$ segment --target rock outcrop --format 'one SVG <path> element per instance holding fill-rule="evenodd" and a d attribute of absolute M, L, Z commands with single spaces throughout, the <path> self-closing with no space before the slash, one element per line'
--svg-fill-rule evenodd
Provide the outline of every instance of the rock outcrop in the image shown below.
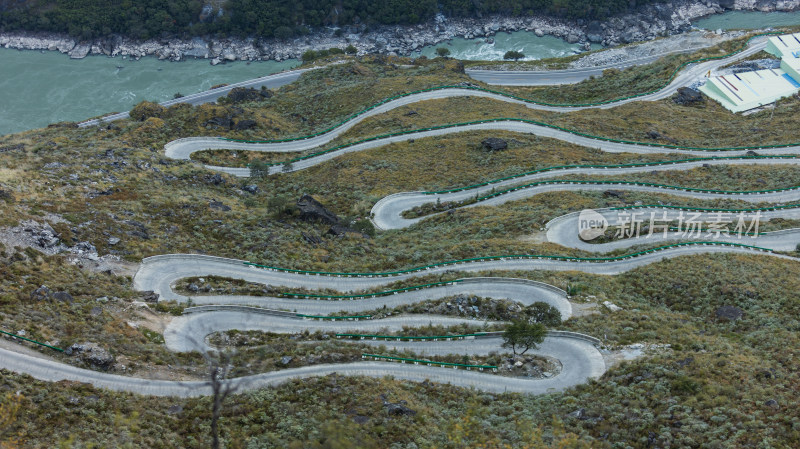
<path fill-rule="evenodd" d="M 686 87 L 680 87 L 678 91 L 673 100 L 676 104 L 683 105 L 690 105 L 694 104 L 703 103 L 704 99 L 701 93 L 694 89 Z"/>
<path fill-rule="evenodd" d="M 744 316 L 744 311 L 738 307 L 728 305 L 724 305 L 715 310 L 715 314 L 716 318 L 720 321 L 727 321 L 732 322 L 740 319 Z"/>
<path fill-rule="evenodd" d="M 488 151 L 501 151 L 507 149 L 508 145 L 504 139 L 494 137 L 490 137 L 485 139 L 481 142 L 484 149 Z"/>
<path fill-rule="evenodd" d="M 298 199 L 296 204 L 300 212 L 300 219 L 307 221 L 319 221 L 333 225 L 338 224 L 339 222 L 339 217 L 325 208 L 325 207 L 310 195 L 305 194 L 299 199 Z"/>
<path fill-rule="evenodd" d="M 74 355 L 87 364 L 98 369 L 107 370 L 113 366 L 116 360 L 108 351 L 97 344 L 88 342 L 83 344 L 74 344 L 65 350 L 66 355 Z"/>

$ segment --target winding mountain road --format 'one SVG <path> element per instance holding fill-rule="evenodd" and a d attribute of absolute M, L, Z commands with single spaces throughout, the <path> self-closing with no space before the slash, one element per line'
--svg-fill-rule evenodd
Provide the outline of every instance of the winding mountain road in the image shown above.
<path fill-rule="evenodd" d="M 157 289 L 166 286 L 165 292 L 170 291 L 169 284 L 182 277 L 215 275 L 231 277 L 273 285 L 335 288 L 344 291 L 368 288 L 419 275 L 455 271 L 470 272 L 488 270 L 573 270 L 601 274 L 616 274 L 668 258 L 705 253 L 732 253 L 765 254 L 761 249 L 716 245 L 686 245 L 632 257 L 606 261 L 557 260 L 544 257 L 518 258 L 449 264 L 396 275 L 379 276 L 375 275 L 350 276 L 323 274 L 304 274 L 258 268 L 246 265 L 241 261 L 198 255 L 165 255 L 145 259 L 133 282 L 137 288 Z M 602 357 L 591 344 L 582 339 L 561 336 L 549 337 L 542 346 L 540 354 L 558 358 L 562 364 L 562 371 L 552 382 L 499 377 L 489 374 L 415 365 L 395 365 L 379 362 L 365 362 L 329 365 L 318 365 L 261 374 L 233 380 L 239 384 L 241 391 L 284 383 L 292 379 L 326 375 L 332 373 L 348 375 L 385 376 L 417 381 L 428 380 L 496 392 L 513 391 L 537 394 L 565 388 L 601 375 L 605 368 Z M 69 380 L 91 383 L 96 386 L 114 390 L 164 396 L 193 396 L 209 394 L 209 387 L 204 382 L 178 382 L 134 378 L 87 370 L 0 348 L 2 368 L 29 374 L 38 379 L 50 381 Z M 279 322 L 273 317 L 247 313 L 239 315 L 223 311 L 213 311 L 176 321 L 168 335 L 172 344 L 178 344 L 175 335 L 190 335 L 201 341 L 206 334 L 219 329 L 243 326 L 245 321 L 264 329 L 275 329 L 269 322 Z M 469 341 L 471 349 L 457 346 L 439 348 L 435 346 L 420 346 L 431 355 L 435 353 L 486 350 Z M 799 262 L 797 258 L 767 252 L 774 257 Z M 337 301 L 344 309 L 358 301 Z M 400 342 L 386 346 L 400 347 Z M 198 327 L 186 326 L 193 321 Z M 352 321 L 348 327 L 356 327 Z M 495 343 L 487 342 L 488 347 Z"/>
<path fill-rule="evenodd" d="M 421 382 L 425 380 L 497 393 L 512 392 L 535 394 L 549 393 L 560 389 L 556 382 L 575 385 L 586 382 L 589 378 L 598 377 L 606 370 L 600 353 L 592 354 L 592 345 L 581 340 L 560 338 L 553 343 L 548 339 L 542 344 L 543 352 L 562 355 L 562 373 L 553 378 L 544 380 L 533 380 L 505 377 L 477 372 L 408 364 L 401 365 L 383 362 L 364 362 L 314 365 L 288 369 L 232 379 L 239 392 L 280 385 L 295 379 L 325 376 L 332 374 L 355 376 L 384 377 Z M 195 381 L 170 381 L 146 379 L 116 375 L 78 368 L 65 364 L 28 356 L 5 349 L 0 349 L 0 359 L 4 368 L 17 372 L 29 374 L 40 380 L 55 382 L 65 380 L 88 383 L 100 388 L 156 396 L 196 397 L 211 394 L 211 389 L 207 382 Z"/>
<path fill-rule="evenodd" d="M 335 373 L 349 375 L 384 376 L 417 381 L 427 380 L 495 392 L 516 392 L 537 394 L 562 390 L 600 376 L 606 370 L 603 357 L 590 339 L 576 334 L 557 333 L 548 336 L 534 354 L 558 359 L 562 366 L 561 373 L 551 378 L 538 380 L 504 377 L 490 374 L 410 364 L 394 365 L 382 362 L 364 362 L 307 366 L 233 379 L 239 392 L 281 384 L 296 378 L 304 378 Z M 404 326 L 447 325 L 482 322 L 460 318 L 423 315 L 401 316 L 379 320 L 329 322 L 304 320 L 294 316 L 283 316 L 237 310 L 233 311 L 217 310 L 184 315 L 174 319 L 164 333 L 167 348 L 176 351 L 208 350 L 204 337 L 210 333 L 234 329 L 290 333 L 319 330 L 339 332 L 352 331 L 397 331 Z M 48 381 L 70 380 L 90 383 L 98 387 L 158 396 L 194 396 L 210 394 L 210 389 L 205 382 L 185 382 L 142 379 L 87 370 L 0 348 L 2 367 Z M 567 318 L 572 312 L 564 292 L 546 284 L 520 279 L 473 279 L 451 286 L 427 289 L 433 296 L 409 292 L 382 298 L 342 301 L 302 300 L 309 304 L 302 305 L 316 310 L 326 303 L 339 310 L 350 310 L 354 312 L 387 304 L 391 305 L 416 302 L 434 297 L 469 292 L 473 294 L 491 293 L 493 297 L 510 297 L 527 305 L 539 299 L 555 304 Z M 193 273 L 208 273 L 208 269 L 234 276 L 239 267 L 239 277 L 263 280 L 260 276 L 251 277 L 254 272 L 270 273 L 265 270 L 251 268 L 238 261 L 203 256 L 171 255 L 147 259 L 137 274 L 135 284 L 155 287 L 169 285 L 171 280 L 185 275 L 186 269 L 165 273 L 165 267 L 194 267 Z M 381 342 L 384 346 L 416 350 L 425 355 L 468 354 L 485 355 L 493 351 L 502 351 L 502 338 L 447 342 L 430 342 L 408 345 L 402 342 Z M 296 300 L 281 298 L 254 298 L 285 306 L 299 305 Z M 276 285 L 291 284 L 298 275 L 290 275 Z M 211 297 L 213 303 L 228 303 L 228 297 Z M 359 286 L 367 284 L 355 278 L 344 278 Z M 378 344 L 374 341 L 361 341 L 368 344 Z M 172 297 L 182 299 L 179 294 Z"/>
<path fill-rule="evenodd" d="M 701 49 L 706 47 L 695 47 L 697 48 L 684 49 L 623 61 L 609 66 L 553 71 L 510 71 L 468 70 L 466 73 L 475 79 L 491 85 L 509 85 L 532 86 L 557 85 L 576 83 L 592 77 L 602 76 L 602 71 L 611 68 L 624 69 L 632 66 L 649 64 L 664 56 L 676 53 L 683 53 Z M 162 106 L 167 107 L 181 103 L 197 105 L 214 101 L 236 87 L 259 88 L 263 86 L 272 89 L 278 88 L 296 81 L 305 72 L 325 67 L 328 65 L 291 70 L 244 81 L 162 102 Z M 87 127 L 122 119 L 130 117 L 127 111 L 81 122 L 78 127 Z M 752 42 L 749 51 L 756 47 L 766 48 L 766 39 L 763 43 L 759 42 Z M 332 64 L 340 64 L 345 61 L 339 61 Z"/>
<path fill-rule="evenodd" d="M 165 155 L 170 158 L 188 160 L 193 152 L 214 149 L 222 149 L 273 152 L 296 152 L 308 150 L 327 144 L 366 119 L 408 105 L 423 101 L 460 97 L 486 98 L 525 106 L 532 109 L 560 112 L 567 112 L 595 108 L 606 109 L 637 101 L 656 101 L 673 95 L 678 89 L 709 71 L 753 55 L 766 48 L 766 38 L 758 38 L 751 41 L 747 49 L 727 58 L 691 64 L 683 69 L 668 86 L 654 93 L 602 104 L 579 106 L 551 106 L 523 100 L 492 92 L 470 88 L 449 87 L 411 94 L 380 104 L 365 111 L 325 133 L 315 136 L 282 142 L 266 143 L 245 143 L 210 137 L 194 137 L 175 140 L 165 145 Z M 316 158 L 295 162 L 292 170 L 280 166 L 270 167 L 270 174 L 285 171 L 298 170 L 348 152 L 359 151 L 399 141 L 466 131 L 484 129 L 528 132 L 544 137 L 550 137 L 585 146 L 620 152 L 659 152 L 659 147 L 615 143 L 589 138 L 539 125 L 512 121 L 496 121 L 489 123 L 440 129 L 402 135 L 351 146 Z M 239 176 L 250 173 L 247 169 L 226 170 L 222 167 L 210 166 Z M 687 154 L 699 154 L 703 151 L 679 151 L 671 148 L 671 152 L 681 152 Z M 792 150 L 779 149 L 766 154 L 783 154 Z"/>
<path fill-rule="evenodd" d="M 358 143 L 293 162 L 291 166 L 277 165 L 269 167 L 269 175 L 298 171 L 312 167 L 346 154 L 378 148 L 394 143 L 473 131 L 505 131 L 531 134 L 541 137 L 556 139 L 569 143 L 612 153 L 653 154 L 679 154 L 689 156 L 709 157 L 718 155 L 731 156 L 746 156 L 752 149 L 748 148 L 724 150 L 684 149 L 650 145 L 615 142 L 581 135 L 541 125 L 516 120 L 499 120 L 488 122 L 420 131 Z M 190 160 L 191 153 L 208 149 L 230 149 L 277 153 L 301 151 L 317 147 L 332 140 L 337 136 L 325 134 L 311 139 L 284 143 L 245 143 L 228 141 L 216 138 L 188 138 L 176 140 L 165 145 L 165 155 L 173 159 Z M 762 155 L 800 155 L 800 146 L 790 146 L 770 148 L 760 148 L 753 146 Z M 206 168 L 240 177 L 250 177 L 250 169 L 207 165 Z"/>
<path fill-rule="evenodd" d="M 297 333 L 305 330 L 344 333 L 356 329 L 361 332 L 402 330 L 402 326 L 449 325 L 477 322 L 459 318 L 419 315 L 354 322 L 303 321 L 286 317 L 271 317 L 243 312 L 209 312 L 182 316 L 173 321 L 165 333 L 166 344 L 173 351 L 192 351 L 209 349 L 203 337 L 211 330 L 216 332 L 234 329 L 241 330 L 254 330 L 281 333 Z M 536 355 L 558 359 L 562 366 L 561 373 L 551 378 L 532 380 L 480 374 L 469 376 L 461 376 L 470 372 L 461 371 L 448 382 L 456 385 L 467 386 L 494 392 L 510 391 L 531 393 L 535 394 L 562 390 L 585 382 L 589 379 L 598 377 L 605 372 L 605 363 L 601 354 L 591 341 L 575 334 L 557 334 L 548 336 L 540 346 L 530 352 Z M 421 357 L 454 354 L 477 355 L 487 355 L 492 352 L 504 353 L 502 337 L 490 337 L 448 341 L 409 342 L 363 339 L 356 342 L 389 349 L 408 350 L 415 352 Z M 397 372 L 403 373 L 407 364 L 394 367 Z M 444 370 L 437 367 L 426 369 L 430 373 Z"/>
<path fill-rule="evenodd" d="M 364 294 L 363 298 L 343 301 L 320 299 L 296 299 L 284 297 L 228 295 L 191 295 L 192 302 L 199 305 L 208 304 L 218 304 L 254 306 L 270 309 L 281 309 L 307 315 L 334 314 L 343 310 L 343 303 L 349 313 L 357 313 L 384 308 L 391 308 L 458 295 L 472 295 L 497 299 L 507 299 L 527 306 L 535 302 L 545 302 L 554 307 L 561 313 L 562 319 L 566 319 L 572 316 L 572 308 L 564 291 L 548 284 L 522 279 L 492 277 L 490 278 L 468 278 L 444 285 L 394 293 L 390 295 L 375 296 Z M 190 297 L 175 292 L 169 285 L 173 285 L 179 279 L 187 277 L 180 272 L 160 277 L 151 276 L 152 270 L 140 270 L 141 275 L 137 273 L 138 287 L 158 292 L 162 299 L 184 302 Z M 280 284 L 271 284 L 272 279 L 256 276 L 252 276 L 253 281 L 275 286 L 284 286 Z M 235 278 L 241 278 L 242 273 L 238 271 Z M 234 267 L 239 265 L 236 260 Z M 248 271 L 247 275 L 254 274 Z"/>
<path fill-rule="evenodd" d="M 729 199 L 758 203 L 765 202 L 782 203 L 800 201 L 800 187 L 770 192 L 761 191 L 747 192 L 731 192 L 697 191 L 692 189 L 677 187 L 671 188 L 609 181 L 593 183 L 589 181 L 581 183 L 555 180 L 539 182 L 527 187 L 524 183 L 564 175 L 619 175 L 657 171 L 667 171 L 688 170 L 704 166 L 723 165 L 800 165 L 800 158 L 722 158 L 718 159 L 674 163 L 666 165 L 660 164 L 647 164 L 640 166 L 597 168 L 586 167 L 558 169 L 540 172 L 464 190 L 446 193 L 406 192 L 389 195 L 378 201 L 371 210 L 372 221 L 377 228 L 384 230 L 405 228 L 436 214 L 412 218 L 404 218 L 402 213 L 427 204 L 464 201 L 490 194 L 496 190 L 518 186 L 517 190 L 473 203 L 462 207 L 494 206 L 548 192 L 569 191 L 605 191 L 609 189 L 636 192 L 657 193 L 696 199 Z"/>
<path fill-rule="evenodd" d="M 529 71 L 523 70 L 495 70 L 467 69 L 465 73 L 474 79 L 490 85 L 523 86 L 546 86 L 575 84 L 593 77 L 597 78 L 602 76 L 604 71 L 610 69 L 617 69 L 621 70 L 635 66 L 650 64 L 665 56 L 681 53 L 688 53 L 704 49 L 714 45 L 710 43 L 707 45 L 694 47 L 650 55 L 639 58 L 629 59 L 608 65 L 573 69 Z"/>
<path fill-rule="evenodd" d="M 659 244 L 664 245 L 678 241 L 713 241 L 746 244 L 786 252 L 794 251 L 800 243 L 800 228 L 795 228 L 769 232 L 751 236 L 744 234 L 755 216 L 755 212 L 748 212 L 744 214 L 746 226 L 742 233 L 733 232 L 738 222 L 737 213 L 725 213 L 721 216 L 716 212 L 681 210 L 657 207 L 622 209 L 600 209 L 594 210 L 604 217 L 612 226 L 619 222 L 619 213 L 634 214 L 643 221 L 642 226 L 649 226 L 651 213 L 657 226 L 662 226 L 651 234 L 644 230 L 638 238 L 626 238 L 604 243 L 593 243 L 582 240 L 579 236 L 579 212 L 568 214 L 550 221 L 546 226 L 547 241 L 589 252 L 605 253 L 642 244 Z M 706 223 L 715 223 L 718 219 L 731 220 L 726 225 L 730 232 L 717 235 L 705 229 L 699 232 L 687 232 L 686 222 L 690 219 L 695 222 Z M 777 219 L 800 219 L 800 208 L 784 208 L 786 209 L 759 211 L 759 223 Z M 663 231 L 663 225 L 668 221 L 680 221 L 683 231 Z"/>
<path fill-rule="evenodd" d="M 718 243 L 687 243 L 622 257 L 590 259 L 521 255 L 450 262 L 391 273 L 316 273 L 257 267 L 239 260 L 184 253 L 145 258 L 132 282 L 137 290 L 153 290 L 165 300 L 189 301 L 187 297 L 172 290 L 179 279 L 215 275 L 280 287 L 312 289 L 328 288 L 362 295 L 364 299 L 336 300 L 241 296 L 194 296 L 195 303 L 223 306 L 201 306 L 198 311 L 175 318 L 165 332 L 166 347 L 175 351 L 204 350 L 208 333 L 234 329 L 292 333 L 305 330 L 348 331 L 388 331 L 427 324 L 448 325 L 474 321 L 454 317 L 407 315 L 380 320 L 330 322 L 303 320 L 296 313 L 325 315 L 341 311 L 356 313 L 461 294 L 503 298 L 527 305 L 539 300 L 555 306 L 565 319 L 573 313 L 565 291 L 546 284 L 515 278 L 467 278 L 445 285 L 384 295 L 357 293 L 425 275 L 465 272 L 528 270 L 573 271 L 612 275 L 674 257 L 711 253 L 762 254 L 799 263 L 800 259 L 769 250 L 787 251 L 798 240 L 799 230 L 785 230 L 759 236 L 754 246 L 739 245 L 739 241 L 721 239 Z M 368 362 L 308 366 L 234 379 L 242 390 L 281 384 L 290 380 L 333 373 L 440 382 L 494 392 L 514 391 L 535 394 L 562 390 L 602 375 L 606 368 L 602 356 L 590 337 L 552 333 L 535 353 L 560 360 L 562 372 L 551 379 L 533 380 L 418 365 Z M 590 108 L 610 108 L 634 101 L 653 101 L 668 97 L 680 87 L 709 70 L 752 55 L 765 48 L 765 39 L 752 42 L 749 48 L 727 59 L 693 64 L 681 72 L 668 87 L 652 94 L 601 105 L 568 107 L 542 105 L 474 89 L 447 88 L 409 95 L 377 106 L 322 135 L 288 142 L 251 144 L 212 138 L 184 138 L 165 145 L 167 157 L 187 160 L 193 152 L 208 149 L 236 149 L 275 152 L 298 152 L 326 145 L 365 119 L 419 101 L 466 96 L 489 98 L 542 110 L 564 112 Z M 198 396 L 211 392 L 205 382 L 182 382 L 141 379 L 86 370 L 31 355 L 0 348 L 0 366 L 47 381 L 67 379 L 116 390 L 163 396 Z M 352 145 L 294 163 L 291 167 L 271 167 L 270 173 L 304 169 L 346 153 L 379 147 L 393 142 L 474 130 L 501 130 L 532 133 L 610 152 L 709 154 L 701 149 L 684 150 L 605 141 L 530 123 L 504 120 L 417 132 Z M 416 192 L 389 195 L 373 207 L 374 221 L 380 229 L 399 229 L 420 220 L 403 218 L 401 212 L 432 201 L 458 201 L 489 193 L 496 188 L 565 174 L 623 174 L 651 171 L 652 166 L 600 168 L 577 167 L 532 174 L 466 190 L 433 195 Z M 722 193 L 615 182 L 575 183 L 553 181 L 517 189 L 474 204 L 492 206 L 546 192 L 574 190 L 621 190 L 669 194 L 702 199 L 730 198 L 753 202 L 783 202 L 800 200 L 800 189 L 765 192 Z M 463 341 L 415 343 L 363 340 L 359 342 L 399 349 L 410 349 L 427 355 L 462 354 L 482 355 L 501 350 L 501 340 L 495 337 Z M 577 215 L 571 214 L 552 220 L 547 227 L 547 239 L 565 246 L 596 252 L 606 252 L 632 245 L 631 240 L 593 245 L 576 239 Z M 658 165 L 657 170 L 685 170 L 704 165 L 800 164 L 796 158 L 729 158 L 679 162 L 672 165 Z M 291 82 L 308 68 L 235 85 L 175 101 L 200 103 L 217 98 L 235 86 L 262 85 L 273 87 Z M 764 219 L 800 217 L 800 208 L 764 211 Z M 800 146 L 760 150 L 761 155 L 800 155 Z M 125 112 L 80 124 L 87 126 L 126 116 Z M 248 175 L 250 170 L 217 168 L 238 175 Z M 746 149 L 726 151 L 725 156 L 744 156 Z M 677 210 L 655 210 L 669 217 L 677 217 Z M 610 221 L 618 211 L 600 210 Z M 542 74 L 516 75 L 541 80 Z M 666 235 L 661 241 L 672 241 L 681 237 Z M 567 73 L 551 73 L 565 81 Z"/>

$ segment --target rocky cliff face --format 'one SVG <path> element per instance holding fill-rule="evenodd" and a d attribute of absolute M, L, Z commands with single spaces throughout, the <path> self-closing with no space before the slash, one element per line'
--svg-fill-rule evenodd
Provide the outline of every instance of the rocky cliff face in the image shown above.
<path fill-rule="evenodd" d="M 238 60 L 283 60 L 300 57 L 307 49 L 343 48 L 352 43 L 361 53 L 408 54 L 425 46 L 435 44 L 457 37 L 471 38 L 492 36 L 499 32 L 524 30 L 535 32 L 538 36 L 549 35 L 561 38 L 571 43 L 599 43 L 609 46 L 683 32 L 689 29 L 693 20 L 728 10 L 789 11 L 800 9 L 800 0 L 715 0 L 711 1 L 675 0 L 655 5 L 649 5 L 624 16 L 612 18 L 604 22 L 566 21 L 545 17 L 497 17 L 466 19 L 448 19 L 440 15 L 430 23 L 409 27 L 383 27 L 373 32 L 358 34 L 355 29 L 344 28 L 341 37 L 333 36 L 328 30 L 292 40 L 232 39 L 213 40 L 201 38 L 187 40 L 173 39 L 137 41 L 118 36 L 91 42 L 78 42 L 68 37 L 49 34 L 0 34 L 0 46 L 7 48 L 60 51 L 74 58 L 82 58 L 90 54 L 139 58 L 147 55 L 177 61 L 187 58 L 207 58 L 214 64 Z"/>

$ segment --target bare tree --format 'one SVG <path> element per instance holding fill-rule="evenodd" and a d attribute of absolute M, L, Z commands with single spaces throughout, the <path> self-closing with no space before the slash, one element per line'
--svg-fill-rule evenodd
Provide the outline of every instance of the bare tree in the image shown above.
<path fill-rule="evenodd" d="M 212 449 L 221 449 L 220 434 L 220 422 L 225 400 L 245 386 L 246 382 L 241 378 L 232 378 L 235 368 L 233 361 L 236 352 L 228 348 L 217 348 L 212 346 L 207 342 L 206 337 L 217 331 L 204 326 L 193 330 L 187 339 L 196 351 L 201 354 L 207 367 L 205 383 L 210 387 L 211 411 L 211 425 Z"/>
<path fill-rule="evenodd" d="M 219 350 L 209 349 L 201 352 L 208 366 L 207 377 L 211 390 L 212 410 L 211 426 L 212 440 L 212 449 L 220 449 L 219 430 L 219 423 L 223 404 L 227 397 L 236 392 L 241 383 L 230 379 L 228 377 L 233 369 L 232 358 L 232 352 L 225 350 Z"/>

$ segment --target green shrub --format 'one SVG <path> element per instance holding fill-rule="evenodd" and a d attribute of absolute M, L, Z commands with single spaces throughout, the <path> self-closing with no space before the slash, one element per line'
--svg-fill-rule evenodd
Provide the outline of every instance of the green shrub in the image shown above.
<path fill-rule="evenodd" d="M 250 169 L 250 173 L 251 177 L 256 178 L 260 178 L 268 176 L 269 172 L 270 165 L 266 162 L 262 160 L 256 160 L 252 161 L 249 165 Z"/>
<path fill-rule="evenodd" d="M 156 118 L 161 117 L 164 112 L 164 108 L 157 103 L 146 101 L 142 101 L 135 106 L 129 113 L 131 118 L 138 121 L 144 121 L 149 118 L 156 117 Z"/>
<path fill-rule="evenodd" d="M 372 223 L 369 219 L 361 219 L 356 221 L 352 227 L 359 232 L 360 232 L 371 237 L 374 237 L 376 233 L 376 229 Z"/>
<path fill-rule="evenodd" d="M 509 50 L 511 51 L 507 51 L 504 55 L 504 59 L 508 60 L 512 59 L 516 61 L 525 57 L 525 56 L 522 52 L 513 50 Z"/>
<path fill-rule="evenodd" d="M 535 302 L 525 308 L 524 312 L 528 316 L 530 320 L 536 323 L 540 323 L 550 327 L 556 326 L 560 324 L 562 319 L 561 314 L 555 307 L 543 302 Z"/>
<path fill-rule="evenodd" d="M 671 386 L 673 391 L 680 393 L 695 394 L 700 390 L 700 385 L 686 375 L 682 375 L 677 378 L 673 380 Z"/>
<path fill-rule="evenodd" d="M 301 58 L 303 62 L 309 62 L 314 60 L 318 58 L 318 54 L 315 50 L 310 49 L 308 50 L 307 50 L 303 53 Z"/>
<path fill-rule="evenodd" d="M 291 215 L 294 209 L 291 200 L 285 195 L 277 195 L 268 200 L 267 206 L 272 215 L 277 218 L 282 216 L 286 216 Z"/>
<path fill-rule="evenodd" d="M 294 32 L 293 31 L 290 27 L 286 26 L 280 26 L 275 29 L 274 34 L 276 38 L 281 39 L 287 39 L 293 36 Z"/>

